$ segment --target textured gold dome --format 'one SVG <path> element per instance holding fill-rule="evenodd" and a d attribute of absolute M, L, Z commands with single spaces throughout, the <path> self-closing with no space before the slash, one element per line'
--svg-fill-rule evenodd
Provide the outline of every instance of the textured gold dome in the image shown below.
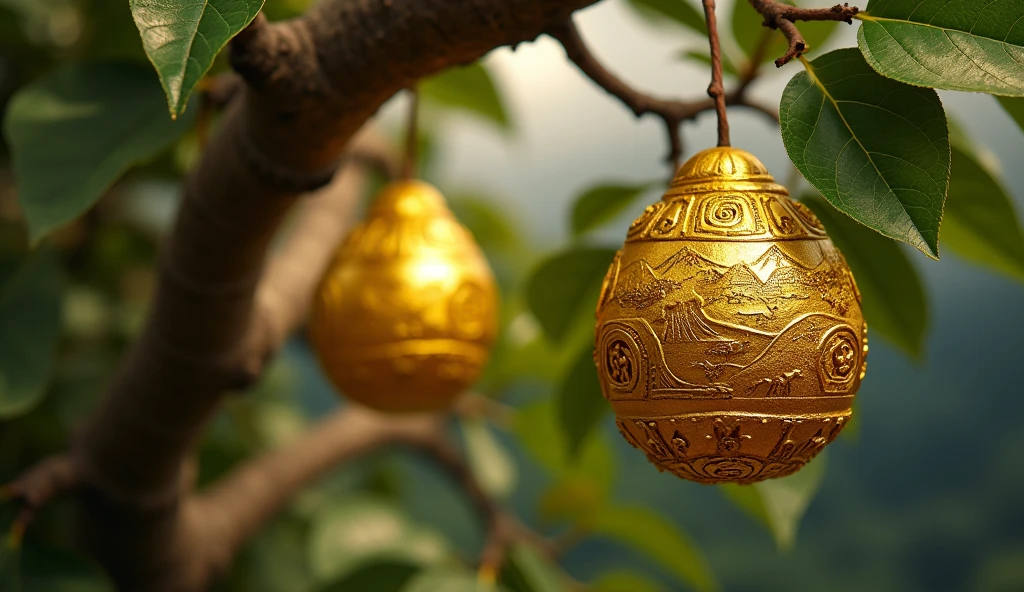
<path fill-rule="evenodd" d="M 497 291 L 491 271 L 471 234 L 456 219 L 435 187 L 420 181 L 398 181 L 384 188 L 362 223 L 355 227 L 340 247 L 334 261 L 323 280 L 313 308 L 310 337 L 323 368 L 337 388 L 349 398 L 379 410 L 397 412 L 434 410 L 448 405 L 455 396 L 476 381 L 486 361 L 496 333 Z"/>
<path fill-rule="evenodd" d="M 867 337 L 857 288 L 846 262 L 812 212 L 790 198 L 755 157 L 745 151 L 726 147 L 702 151 L 682 166 L 661 201 L 648 207 L 628 230 L 626 242 L 613 261 L 603 285 L 598 307 L 595 356 L 603 392 L 615 411 L 618 426 L 625 438 L 660 468 L 702 483 L 732 482 L 749 483 L 794 473 L 833 440 L 850 418 L 852 403 L 866 367 Z"/>

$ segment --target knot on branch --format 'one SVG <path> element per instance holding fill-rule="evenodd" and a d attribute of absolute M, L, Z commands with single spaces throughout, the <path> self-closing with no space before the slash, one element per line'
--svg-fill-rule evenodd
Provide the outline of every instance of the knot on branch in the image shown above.
<path fill-rule="evenodd" d="M 859 13 L 859 8 L 848 4 L 837 4 L 829 8 L 819 8 L 815 9 L 795 7 L 776 0 L 750 0 L 751 5 L 764 17 L 763 25 L 769 28 L 780 30 L 786 37 L 789 42 L 789 48 L 784 55 L 775 60 L 775 66 L 781 67 L 793 59 L 802 56 L 810 47 L 802 36 L 795 24 L 796 21 L 838 21 L 852 24 L 854 16 Z"/>

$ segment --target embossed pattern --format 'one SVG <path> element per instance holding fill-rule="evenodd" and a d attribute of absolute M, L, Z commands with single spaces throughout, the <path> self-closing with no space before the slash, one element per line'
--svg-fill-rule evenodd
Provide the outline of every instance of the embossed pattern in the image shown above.
<path fill-rule="evenodd" d="M 810 210 L 792 201 L 753 155 L 733 148 L 715 148 L 698 154 L 683 166 L 661 202 L 649 207 L 629 229 L 626 243 L 609 268 L 599 302 L 595 357 L 604 394 L 614 408 L 622 435 L 660 468 L 698 482 L 751 482 L 787 475 L 799 469 L 837 435 L 848 420 L 852 403 L 866 367 L 867 335 L 860 308 L 860 296 L 846 263 Z"/>
<path fill-rule="evenodd" d="M 366 218 L 344 241 L 322 283 L 313 308 L 310 337 L 324 370 L 344 395 L 363 404 L 385 411 L 421 411 L 445 407 L 456 395 L 478 379 L 496 334 L 497 291 L 490 269 L 469 232 L 458 223 L 435 188 L 419 181 L 400 181 L 385 188 Z"/>

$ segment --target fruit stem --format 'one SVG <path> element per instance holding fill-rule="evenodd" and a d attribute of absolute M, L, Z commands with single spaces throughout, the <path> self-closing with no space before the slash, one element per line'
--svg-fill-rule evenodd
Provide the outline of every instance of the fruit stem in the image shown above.
<path fill-rule="evenodd" d="M 419 94 L 418 87 L 414 85 L 409 89 L 410 93 L 410 98 L 408 115 L 407 120 L 405 152 L 402 169 L 402 178 L 409 179 L 414 177 L 418 159 L 418 125 L 419 103 Z"/>
<path fill-rule="evenodd" d="M 722 55 L 715 11 L 715 0 L 703 0 L 703 4 L 707 25 L 712 66 L 712 81 L 708 88 L 708 94 L 714 99 L 718 122 L 718 147 L 730 146 L 730 134 L 727 116 L 726 97 L 723 80 Z"/>

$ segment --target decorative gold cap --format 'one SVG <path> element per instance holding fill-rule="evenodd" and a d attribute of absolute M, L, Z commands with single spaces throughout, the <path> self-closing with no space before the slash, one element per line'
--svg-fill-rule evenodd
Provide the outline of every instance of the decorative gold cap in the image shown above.
<path fill-rule="evenodd" d="M 746 151 L 731 147 L 716 147 L 699 152 L 680 167 L 664 197 L 668 200 L 678 195 L 712 192 L 747 191 L 788 194 L 785 188 L 777 184 L 764 165 L 753 155 Z"/>
<path fill-rule="evenodd" d="M 402 217 L 420 217 L 441 214 L 447 215 L 449 211 L 443 196 L 437 188 L 426 182 L 414 179 L 393 181 L 383 189 L 372 205 L 372 212 L 377 213 L 385 213 Z"/>

